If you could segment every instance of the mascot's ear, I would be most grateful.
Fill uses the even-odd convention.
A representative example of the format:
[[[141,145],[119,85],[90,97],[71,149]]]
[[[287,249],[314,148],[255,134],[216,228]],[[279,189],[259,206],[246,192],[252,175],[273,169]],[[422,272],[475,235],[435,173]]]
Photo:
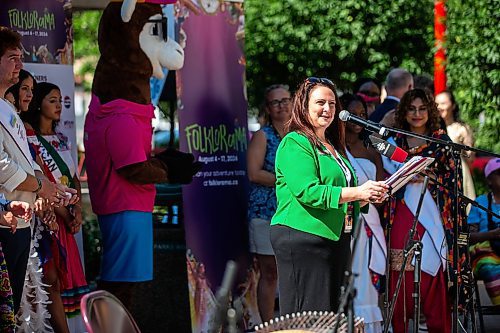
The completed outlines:
[[[128,22],[129,22],[132,16],[136,6],[137,0],[124,0],[121,9],[121,15],[123,22],[127,23]]]

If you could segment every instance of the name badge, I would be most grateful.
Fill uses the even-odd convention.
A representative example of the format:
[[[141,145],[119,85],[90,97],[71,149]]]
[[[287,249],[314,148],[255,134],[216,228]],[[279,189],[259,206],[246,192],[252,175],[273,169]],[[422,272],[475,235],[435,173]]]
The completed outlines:
[[[353,224],[353,217],[351,215],[347,215],[345,216],[344,231],[346,233],[350,233],[352,232]]]
[[[353,217],[354,207],[352,203],[350,201],[347,206],[347,212],[345,216],[344,227],[344,232],[346,233],[350,233],[352,232],[353,224]]]

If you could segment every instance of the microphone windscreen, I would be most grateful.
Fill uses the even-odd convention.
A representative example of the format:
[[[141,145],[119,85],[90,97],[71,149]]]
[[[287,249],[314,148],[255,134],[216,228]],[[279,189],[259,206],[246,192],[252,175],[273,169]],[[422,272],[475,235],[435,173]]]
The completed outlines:
[[[348,121],[350,114],[348,111],[344,110],[342,110],[341,112],[340,110],[339,116],[340,120],[344,121],[344,122]]]
[[[373,135],[369,135],[369,139],[372,145],[380,154],[385,156],[394,161],[404,163],[408,155],[406,151],[392,144]]]
[[[405,162],[408,155],[408,153],[404,150],[398,147],[395,148],[393,155],[392,153],[391,159],[397,162],[399,162],[401,163]]]

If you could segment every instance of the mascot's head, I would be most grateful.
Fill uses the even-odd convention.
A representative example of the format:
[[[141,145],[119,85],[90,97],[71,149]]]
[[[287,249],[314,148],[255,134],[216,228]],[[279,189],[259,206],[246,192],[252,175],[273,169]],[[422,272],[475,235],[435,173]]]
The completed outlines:
[[[110,2],[104,11],[100,21],[98,42],[101,55],[96,70],[92,90],[100,99],[102,104],[115,99],[123,99],[142,104],[146,104],[150,102],[149,80],[151,76],[163,78],[162,66],[173,71],[179,69],[183,66],[184,58],[183,48],[167,36],[167,18],[163,16],[160,4],[176,2],[171,0],[124,0],[123,2],[115,1]]]

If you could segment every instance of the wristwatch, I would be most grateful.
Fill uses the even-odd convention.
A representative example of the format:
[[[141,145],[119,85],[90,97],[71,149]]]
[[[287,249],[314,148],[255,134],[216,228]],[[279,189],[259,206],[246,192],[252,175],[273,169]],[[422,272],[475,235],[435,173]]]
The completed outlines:
[[[37,177],[35,177],[37,181],[38,186],[36,190],[34,191],[32,191],[36,194],[39,194],[37,193],[41,190],[42,186],[42,181]]]

